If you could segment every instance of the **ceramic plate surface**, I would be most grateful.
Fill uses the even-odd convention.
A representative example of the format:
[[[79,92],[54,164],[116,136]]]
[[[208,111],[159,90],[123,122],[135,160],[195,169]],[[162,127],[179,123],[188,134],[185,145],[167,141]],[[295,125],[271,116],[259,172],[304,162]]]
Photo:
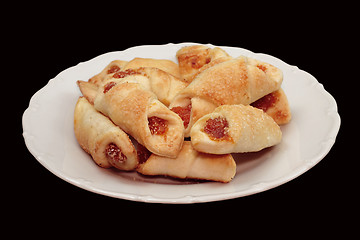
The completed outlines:
[[[305,172],[318,163],[329,152],[335,141],[340,125],[340,119],[337,109],[336,101],[312,75],[269,55],[254,53],[246,49],[220,46],[233,57],[244,55],[267,62],[281,69],[284,75],[282,87],[287,95],[292,113],[292,119],[290,123],[281,127],[283,134],[282,142],[278,145],[256,153],[234,154],[237,165],[237,172],[235,178],[229,183],[179,181],[161,177],[144,177],[134,172],[124,172],[113,169],[103,169],[97,166],[78,144],[73,131],[73,116],[74,108],[78,98],[81,94],[76,84],[76,80],[86,80],[98,73],[114,59],[130,60],[136,57],[166,59],[177,62],[175,55],[177,50],[184,46],[193,45],[194,43],[175,44],[140,46],[121,51],[107,53],[73,67],[68,68],[51,80],[31,98],[29,106],[23,114],[23,134],[26,145],[35,158],[46,168],[57,176],[70,183],[82,188],[96,193],[118,198],[136,201],[168,203],[189,203],[215,201],[240,197],[264,191],[276,187],[293,179]],[[209,48],[215,46],[208,44]]]

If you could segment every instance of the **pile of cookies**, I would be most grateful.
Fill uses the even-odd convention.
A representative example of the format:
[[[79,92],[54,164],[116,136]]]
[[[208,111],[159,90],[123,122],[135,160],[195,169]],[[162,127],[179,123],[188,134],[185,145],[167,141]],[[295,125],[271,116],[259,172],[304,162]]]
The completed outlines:
[[[236,164],[231,154],[257,151],[281,143],[282,134],[279,125],[288,123],[291,118],[289,106],[285,93],[281,88],[283,77],[281,70],[267,63],[244,56],[232,57],[221,48],[212,48],[202,45],[193,45],[180,48],[176,54],[178,64],[172,61],[146,58],[136,58],[130,61],[114,60],[98,74],[86,81],[77,81],[82,95],[75,106],[74,123],[75,135],[80,145],[93,159],[98,166],[106,168],[114,167],[126,171],[136,171],[144,175],[161,175],[184,179],[198,179],[225,182],[231,181],[236,174]]]

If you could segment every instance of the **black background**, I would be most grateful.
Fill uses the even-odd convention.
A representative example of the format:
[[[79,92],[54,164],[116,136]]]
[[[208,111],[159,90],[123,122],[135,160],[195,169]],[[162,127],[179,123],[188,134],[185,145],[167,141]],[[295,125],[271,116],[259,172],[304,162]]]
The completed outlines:
[[[7,42],[3,50],[10,50],[12,54],[5,59],[9,75],[4,80],[4,96],[10,93],[11,97],[2,97],[6,103],[5,116],[10,116],[15,131],[4,128],[16,137],[4,150],[11,149],[10,157],[3,157],[4,186],[4,193],[14,214],[9,218],[11,223],[35,221],[40,218],[42,226],[65,229],[76,228],[85,223],[87,232],[95,231],[99,232],[126,231],[126,223],[141,229],[154,225],[149,236],[160,236],[165,229],[171,228],[178,235],[190,228],[208,232],[219,230],[224,233],[237,231],[239,235],[254,227],[260,230],[251,232],[254,236],[261,233],[279,235],[285,234],[285,227],[294,233],[306,235],[317,228],[321,233],[333,231],[342,235],[352,228],[338,230],[338,225],[348,221],[360,209],[353,203],[358,190],[354,185],[357,176],[349,173],[358,157],[352,155],[350,139],[345,139],[345,132],[349,125],[345,116],[345,110],[349,105],[349,83],[359,80],[345,75],[349,68],[346,57],[351,47],[352,36],[346,27],[352,23],[352,16],[339,17],[345,10],[334,6],[326,10],[309,5],[297,6],[288,6],[284,9],[258,4],[247,9],[230,5],[194,7],[184,2],[164,10],[152,4],[128,7],[94,4],[94,9],[82,8],[75,9],[69,5],[65,10],[49,5],[49,11],[26,12],[21,22],[12,24],[4,37]],[[59,73],[65,69],[109,51],[120,51],[137,45],[164,44],[169,43],[192,42],[245,48],[254,52],[269,54],[312,74],[337,101],[341,120],[341,128],[334,146],[326,157],[308,172],[285,184],[265,192],[245,197],[217,202],[183,205],[152,204],[135,202],[98,195],[76,187],[58,178],[43,167],[26,148],[22,135],[22,114],[28,106],[31,96]],[[61,225],[51,225],[55,219],[63,219]],[[353,64],[354,70],[358,70],[358,64]]]

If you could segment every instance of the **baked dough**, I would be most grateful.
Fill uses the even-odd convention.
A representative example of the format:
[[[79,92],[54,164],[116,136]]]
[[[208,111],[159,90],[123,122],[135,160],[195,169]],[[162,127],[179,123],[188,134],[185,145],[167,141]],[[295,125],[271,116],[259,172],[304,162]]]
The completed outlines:
[[[113,75],[120,71],[124,71],[130,69],[137,69],[143,67],[148,67],[157,68],[170,74],[177,78],[180,78],[179,68],[177,64],[169,60],[160,59],[142,58],[135,58],[131,61],[115,60],[109,64],[98,74],[89,79],[89,82],[94,84],[98,86],[105,81],[113,77]]]
[[[78,81],[78,85],[80,89],[83,94],[89,101],[93,103],[94,97],[94,91],[95,95],[99,86],[104,82],[108,81],[113,78],[120,79],[124,78],[131,75],[135,77],[140,84],[146,89],[153,92],[158,98],[161,102],[168,106],[175,96],[183,89],[187,86],[187,83],[176,77],[164,71],[157,68],[149,67],[142,67],[137,69],[133,69],[119,70],[113,74],[107,75],[105,77],[102,81],[98,81],[97,83],[91,81],[87,82],[83,81]]]
[[[95,84],[97,86],[101,85],[101,83],[112,77],[114,74],[115,73],[122,70],[128,62],[129,61],[118,60],[114,60],[109,64],[98,74],[89,79],[88,82]]]
[[[91,155],[95,163],[101,167],[105,168],[109,168],[112,166],[122,170],[133,170],[138,164],[138,160],[135,148],[132,143],[127,134],[106,117],[97,111],[95,109],[85,98],[80,97],[76,105],[74,115],[74,130],[77,141],[84,150]]]
[[[169,60],[146,58],[135,58],[129,61],[117,60],[113,61],[98,74],[86,81],[76,81],[84,97],[80,97],[75,107],[74,128],[76,138],[82,148],[91,155],[95,163],[104,168],[115,167],[122,170],[135,170],[144,175],[162,175],[185,179],[195,179],[228,182],[236,175],[236,163],[230,153],[254,152],[281,143],[282,134],[278,124],[284,124],[290,121],[291,115],[288,101],[284,91],[280,88],[283,78],[281,70],[267,63],[243,56],[234,58],[218,47],[213,48],[203,45],[182,47],[176,54],[179,65]],[[191,141],[184,141],[184,137],[191,137]],[[131,142],[129,137],[133,137]]]
[[[167,106],[169,106],[170,103],[179,92],[185,88],[188,84],[180,79],[158,68],[148,67],[145,67],[135,70],[140,74],[147,77],[150,85],[151,91],[157,96],[159,100]]]
[[[94,103],[95,108],[107,116],[117,125],[137,140],[141,145],[145,146],[148,150],[161,156],[165,156],[175,158],[180,150],[183,142],[184,134],[184,130],[183,123],[180,117],[169,109],[157,99],[156,95],[142,86],[139,82],[139,77],[130,75],[124,78],[118,79],[111,79],[103,84],[98,90]]]
[[[183,79],[187,82],[192,82],[195,77],[201,72],[210,67],[214,65],[231,59],[232,57],[227,54],[223,49],[216,47],[212,49],[204,45],[193,45],[184,47],[177,51],[176,56],[178,60],[180,73]]]
[[[273,118],[275,122],[279,125],[282,125],[288,123],[291,119],[291,113],[289,105],[286,94],[285,93],[281,87],[280,89],[271,93],[252,103],[250,104],[253,106],[262,110],[267,114]]]
[[[161,102],[168,106],[175,96],[183,89],[187,86],[187,83],[176,77],[160,69],[152,67],[143,67],[136,69],[127,69],[123,71],[119,71],[119,72],[113,75],[113,78],[123,78],[127,76],[132,75],[137,77],[139,83],[145,88],[153,92],[158,98]]]
[[[224,105],[240,104],[247,105],[270,93],[279,89],[283,79],[282,71],[272,65],[247,57],[242,56],[217,64],[203,71],[184,89],[174,98],[169,107],[171,109],[178,107],[188,107],[191,103],[189,123],[185,129],[185,137],[189,136],[190,130],[193,124],[201,117],[205,114],[209,113],[214,110],[217,106]]]
[[[89,82],[79,80],[78,79],[77,84],[81,92],[86,99],[93,105],[94,103],[94,101],[98,91],[98,87],[96,84]]]
[[[202,152],[216,154],[237,153],[252,152],[259,151],[263,149],[280,143],[282,136],[280,128],[272,118],[261,110],[248,105],[249,106],[239,105],[224,105],[219,107],[218,107],[211,113],[204,116],[197,121],[192,128],[190,134],[193,147],[197,150]]]
[[[236,164],[233,158],[230,154],[220,155],[216,155],[201,153],[193,149],[190,141],[185,141],[179,155],[174,159],[158,156],[153,154],[143,163],[141,163],[137,169],[138,172],[144,175],[162,175],[185,179],[197,179],[224,182],[230,182],[236,173]]]
[[[170,60],[162,59],[142,58],[134,58],[134,59],[130,61],[124,66],[123,70],[130,69],[137,69],[143,67],[150,67],[159,69],[172,75],[177,78],[180,78],[180,73],[178,65],[174,62]]]

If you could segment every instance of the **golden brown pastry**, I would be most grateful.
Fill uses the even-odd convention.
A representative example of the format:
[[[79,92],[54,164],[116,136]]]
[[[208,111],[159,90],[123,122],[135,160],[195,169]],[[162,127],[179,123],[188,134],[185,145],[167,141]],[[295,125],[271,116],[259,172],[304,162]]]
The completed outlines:
[[[159,100],[167,106],[169,106],[170,103],[178,93],[188,85],[187,83],[176,77],[158,68],[144,67],[136,70],[142,75],[147,77],[150,85],[151,91],[157,96]]]
[[[77,140],[82,148],[91,155],[96,164],[104,168],[108,168],[112,166],[122,170],[133,170],[138,164],[138,158],[134,146],[126,133],[124,132],[110,120],[102,114],[95,110],[95,109],[85,98],[80,97],[76,105],[74,115],[74,130]]]
[[[94,103],[95,98],[97,94],[98,88],[98,87],[96,84],[89,82],[79,80],[78,79],[77,84],[81,92],[86,99],[93,105]]]
[[[180,91],[186,87],[187,83],[176,77],[160,69],[151,67],[143,67],[136,69],[127,69],[123,71],[120,71],[113,75],[113,78],[120,79],[129,76],[134,76],[143,87],[153,92],[158,98],[161,102],[168,106],[173,99],[178,93]]]
[[[89,82],[94,84],[98,86],[103,82],[113,77],[116,73],[130,69],[136,69],[144,67],[148,67],[157,68],[172,75],[177,78],[180,78],[179,68],[177,64],[169,60],[158,59],[144,58],[135,58],[130,61],[114,60],[108,65],[98,74],[89,79]]]
[[[192,82],[196,75],[208,68],[214,65],[231,59],[232,57],[227,54],[223,49],[216,47],[212,49],[204,45],[193,45],[184,47],[177,51],[176,55],[179,63],[179,67],[180,73],[183,79],[187,82]]]
[[[180,117],[169,109],[157,99],[156,95],[143,87],[135,76],[131,75],[121,79],[111,79],[99,88],[94,103],[95,108],[107,116],[117,125],[137,140],[141,145],[145,146],[148,150],[161,156],[176,157],[182,146],[184,135],[183,123]]]
[[[87,82],[83,81],[78,81],[78,85],[80,89],[84,96],[86,96],[89,101],[93,103],[94,91],[96,95],[97,89],[103,82],[108,81],[113,78],[118,79],[122,79],[128,76],[132,76],[146,89],[153,92],[158,98],[161,102],[168,106],[173,99],[178,93],[180,91],[186,87],[187,83],[176,77],[164,71],[157,68],[147,67],[141,67],[143,68],[133,69],[120,70],[112,74],[108,74],[102,81],[98,82],[100,85],[98,85],[91,81]]]
[[[174,62],[170,60],[162,59],[142,58],[134,58],[134,59],[130,61],[124,66],[123,70],[132,69],[136,69],[144,67],[148,67],[155,68],[159,69],[172,75],[177,78],[180,78],[180,74],[178,65]]]
[[[245,106],[240,104],[241,105],[224,105],[217,108],[211,113],[204,116],[197,121],[192,128],[190,134],[193,147],[197,150],[202,152],[216,154],[235,153],[252,152],[259,151],[263,149],[280,143],[282,136],[280,128],[272,118],[261,110],[253,107],[249,105]]]
[[[224,182],[230,182],[236,173],[236,164],[233,158],[230,154],[220,155],[216,155],[201,153],[193,149],[190,141],[185,141],[179,154],[175,159],[159,156],[152,154],[145,162],[141,163],[137,169],[138,172],[144,175],[162,175],[185,179],[197,179]]]
[[[183,179],[194,179],[227,182],[231,181],[236,173],[236,163],[230,153],[238,153],[258,151],[275,145],[281,142],[282,134],[278,124],[284,124],[290,121],[291,115],[288,101],[284,91],[280,88],[283,78],[281,70],[270,64],[245,56],[234,58],[218,47],[212,48],[202,45],[182,47],[176,54],[179,65],[169,60],[145,58],[135,58],[129,61],[114,60],[99,73],[86,81],[76,81],[84,97],[80,97],[75,107],[74,122],[75,135],[81,147],[92,156],[95,163],[104,168],[115,167],[122,170],[135,170],[144,175],[163,175]],[[191,141],[184,141],[184,137],[191,137]],[[133,137],[131,143],[129,134]]]
[[[126,61],[118,60],[114,60],[109,64],[98,74],[89,79],[88,82],[95,84],[97,86],[101,85],[101,83],[112,77],[115,73],[122,70],[128,62]]]
[[[282,125],[288,123],[291,119],[291,113],[288,101],[283,89],[280,88],[280,89],[269,94],[252,103],[251,102],[251,106],[258,108],[262,110],[266,113],[273,118],[278,125]]]
[[[281,70],[269,64],[253,59],[241,56],[215,65],[203,71],[184,89],[174,98],[169,107],[175,112],[184,120],[185,132],[185,136],[187,137],[193,124],[202,116],[212,111],[218,106],[226,104],[240,104],[247,105],[270,93],[279,89],[282,82],[283,76]]]

